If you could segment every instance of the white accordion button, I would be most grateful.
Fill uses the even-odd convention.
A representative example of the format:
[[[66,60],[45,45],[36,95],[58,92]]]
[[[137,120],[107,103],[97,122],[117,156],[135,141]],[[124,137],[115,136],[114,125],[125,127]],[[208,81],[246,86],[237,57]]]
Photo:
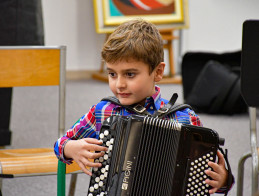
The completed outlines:
[[[103,174],[105,173],[106,169],[104,168],[102,168],[101,171]]]
[[[109,135],[109,131],[107,130],[105,130],[104,133],[105,136],[108,136]]]
[[[94,184],[94,188],[97,189],[99,188],[98,184]]]
[[[93,192],[94,191],[94,187],[92,185],[89,189],[90,192]]]
[[[107,154],[105,154],[103,158],[105,159],[103,160],[108,160],[108,158],[109,158]]]
[[[104,134],[102,132],[99,137],[101,139],[105,138],[104,137]]]
[[[110,146],[111,145],[110,141],[107,141],[106,144],[106,146]]]
[[[99,161],[101,164],[104,160],[104,158],[103,157],[99,157]]]
[[[95,183],[96,181],[97,183],[100,182],[100,178],[98,177],[96,177],[95,179]]]
[[[102,174],[101,176],[100,174],[100,179],[103,180],[104,180],[105,176],[104,178],[104,174]]]
[[[109,148],[110,152],[112,150],[113,146],[114,145],[110,145]]]
[[[103,181],[100,181],[99,184],[100,187],[104,186],[103,185]]]
[[[113,144],[114,142],[114,138],[111,138],[110,143]]]

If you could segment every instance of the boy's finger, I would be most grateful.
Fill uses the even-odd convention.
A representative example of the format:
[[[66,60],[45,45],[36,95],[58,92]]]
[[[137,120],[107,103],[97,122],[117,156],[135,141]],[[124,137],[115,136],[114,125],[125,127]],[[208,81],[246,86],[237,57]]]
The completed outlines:
[[[92,172],[88,170],[82,162],[78,163],[78,164],[80,168],[81,168],[83,172],[90,176],[92,176]]]
[[[87,158],[88,157],[90,159],[96,159],[100,157],[104,156],[104,152],[97,152],[99,153],[92,152],[88,152]]]
[[[91,176],[92,174],[92,172],[86,168],[89,167],[101,167],[102,165],[103,164],[99,163],[92,162],[86,159],[85,161],[81,161],[78,165],[79,165],[83,172]]]
[[[208,164],[214,171],[218,173],[219,169],[219,165],[216,163],[209,161]]]
[[[219,177],[217,173],[209,170],[205,170],[205,173],[213,179],[216,180],[218,180]]]
[[[218,182],[213,180],[206,179],[205,182],[207,184],[211,186],[212,188],[210,190],[210,194],[216,193],[215,192],[218,190],[217,185],[218,187]]]
[[[224,157],[222,153],[218,151],[217,153],[218,159],[218,164],[223,165],[225,168],[225,162]]]
[[[100,144],[98,145],[102,144],[102,141],[99,140],[94,138],[84,138],[84,139],[87,143],[96,144]]]
[[[95,163],[90,161],[84,166],[87,167],[100,167],[103,165],[100,163]]]
[[[214,194],[218,189],[217,188],[213,188],[209,190],[210,195],[211,194]]]
[[[85,146],[85,150],[86,149],[89,151],[106,151],[109,149],[106,147],[94,144],[87,144],[89,145]]]

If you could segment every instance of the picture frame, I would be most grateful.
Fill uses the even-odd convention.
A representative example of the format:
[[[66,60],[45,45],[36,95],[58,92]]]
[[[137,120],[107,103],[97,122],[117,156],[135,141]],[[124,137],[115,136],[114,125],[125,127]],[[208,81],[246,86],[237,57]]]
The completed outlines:
[[[188,0],[126,0],[93,0],[94,7],[95,21],[96,33],[112,33],[117,26],[126,21],[136,18],[141,18],[156,24],[159,30],[176,29],[189,28]]]

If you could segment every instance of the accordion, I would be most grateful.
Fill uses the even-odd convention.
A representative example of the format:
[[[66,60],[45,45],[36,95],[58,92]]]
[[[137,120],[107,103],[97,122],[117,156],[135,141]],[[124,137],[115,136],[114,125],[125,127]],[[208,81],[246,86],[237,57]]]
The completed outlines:
[[[101,196],[105,195],[114,196],[145,196],[149,195],[174,196],[209,195],[210,186],[203,182],[208,178],[204,171],[211,168],[206,164],[210,161],[215,161],[218,146],[224,144],[224,139],[219,138],[218,134],[214,130],[203,127],[188,125],[172,122],[158,118],[146,116],[133,115],[128,117],[122,116],[112,116],[106,119],[103,124],[100,133],[99,138],[108,149],[104,156],[94,160],[102,163],[102,167],[98,168],[92,168],[92,174],[88,191],[88,196]]]

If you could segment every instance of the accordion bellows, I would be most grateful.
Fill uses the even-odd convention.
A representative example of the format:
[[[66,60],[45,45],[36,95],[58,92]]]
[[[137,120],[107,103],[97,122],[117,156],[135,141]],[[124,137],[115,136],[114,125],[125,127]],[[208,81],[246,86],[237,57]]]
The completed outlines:
[[[208,178],[204,171],[209,168],[208,161],[215,161],[218,147],[223,141],[214,130],[197,126],[181,124],[147,116],[132,115],[127,117],[121,116],[113,116],[108,118],[103,124],[100,133],[100,138],[105,146],[109,149],[104,156],[94,161],[103,163],[101,168],[93,168],[93,174],[91,178],[88,192],[88,196],[100,196],[104,195],[115,196],[146,196],[150,195],[173,196],[209,195],[208,191],[210,187],[203,182]]]

